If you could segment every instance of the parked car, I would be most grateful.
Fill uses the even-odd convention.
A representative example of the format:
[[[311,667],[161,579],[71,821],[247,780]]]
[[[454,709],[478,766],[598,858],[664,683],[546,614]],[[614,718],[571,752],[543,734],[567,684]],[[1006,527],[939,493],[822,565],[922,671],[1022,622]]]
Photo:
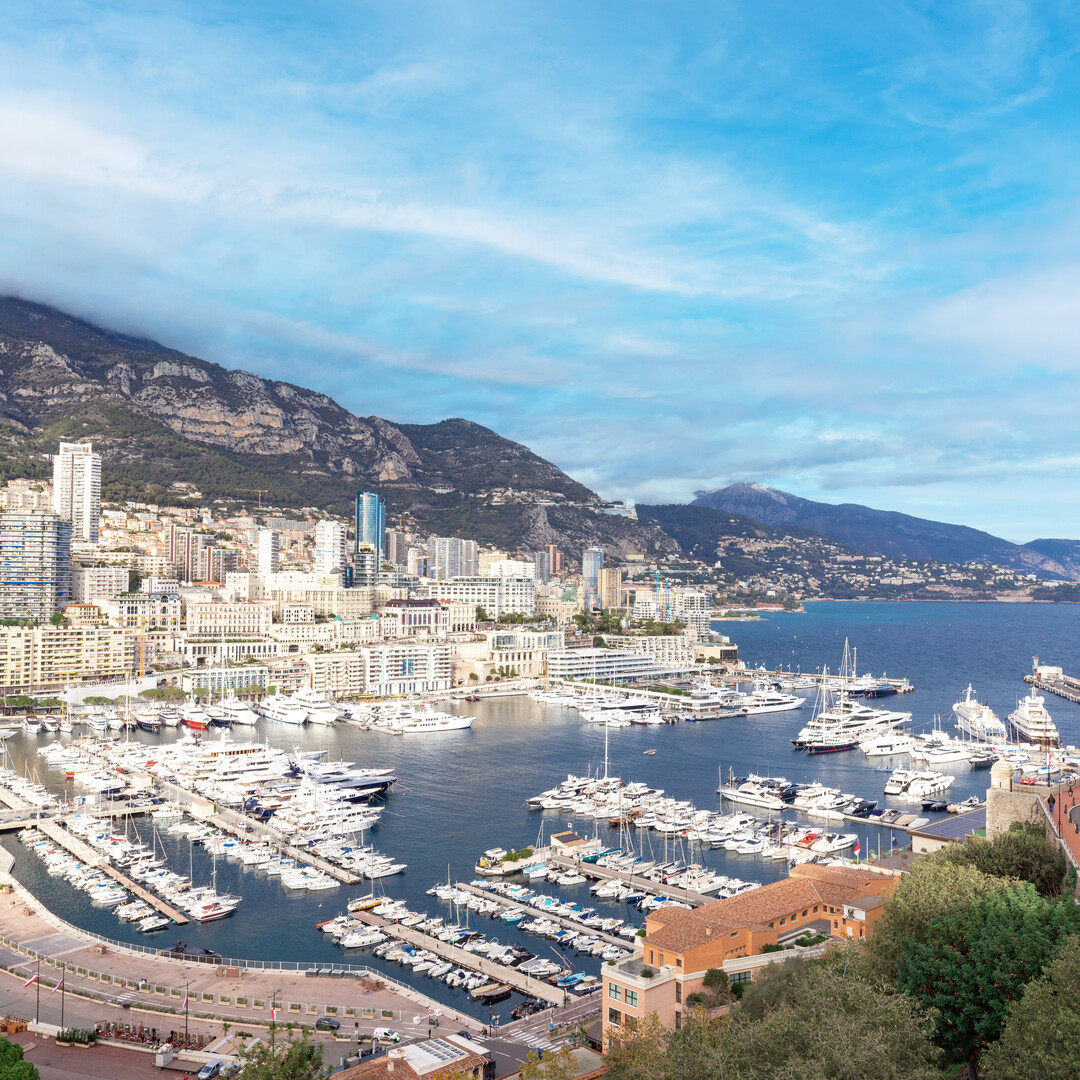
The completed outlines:
[[[316,1020],[315,1027],[316,1030],[332,1031],[337,1031],[341,1026],[339,1021],[333,1017],[325,1016],[321,1016]]]
[[[384,1027],[379,1027],[374,1029],[373,1033],[373,1037],[381,1041],[397,1043],[401,1041],[401,1035],[393,1029]]]
[[[215,1080],[219,1075],[224,1064],[219,1058],[204,1065],[198,1074],[197,1080]]]

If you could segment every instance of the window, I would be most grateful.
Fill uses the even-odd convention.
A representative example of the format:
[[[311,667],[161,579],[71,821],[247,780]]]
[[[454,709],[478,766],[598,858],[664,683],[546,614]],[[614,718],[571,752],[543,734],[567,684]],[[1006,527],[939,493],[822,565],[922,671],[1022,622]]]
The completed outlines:
[[[649,963],[653,964],[655,963],[653,950],[650,947],[649,954]]]
[[[609,1008],[608,1015],[608,1022],[613,1025],[619,1026],[621,1022],[621,1015],[620,1011],[614,1008]]]
[[[683,961],[681,957],[677,957],[676,960],[676,966],[680,969],[683,965]]]
[[[638,992],[627,989],[625,992],[625,1002],[628,1007],[636,1008],[638,1004]]]
[[[734,932],[733,931],[730,935],[731,938],[736,938],[738,935],[738,931]]]
[[[816,915],[819,911],[819,908],[816,904],[813,909],[813,911]]]
[[[617,1001],[621,1000],[621,988],[615,984],[609,984],[609,997]]]
[[[681,1030],[681,1012],[676,1011],[675,1016],[675,1030]]]
[[[664,966],[664,955],[662,951],[657,954],[657,962],[658,966]]]
[[[808,910],[803,910],[802,915],[804,918],[808,916],[809,912]]]
[[[682,984],[677,982],[675,985],[675,1000],[677,1004],[682,1004]]]
[[[752,978],[752,972],[748,970],[732,973],[729,977],[729,983],[731,984],[749,982]]]
[[[637,1017],[627,1014],[624,1018],[624,1026],[630,1031],[636,1030],[637,1024]]]
[[[785,925],[786,919],[787,918],[781,918],[779,921],[780,926],[781,926]]]

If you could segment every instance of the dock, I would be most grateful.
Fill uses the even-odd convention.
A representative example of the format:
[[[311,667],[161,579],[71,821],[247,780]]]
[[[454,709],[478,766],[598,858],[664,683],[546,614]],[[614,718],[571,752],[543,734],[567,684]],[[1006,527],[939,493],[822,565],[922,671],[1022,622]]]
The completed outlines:
[[[566,917],[534,907],[526,903],[514,901],[497,893],[486,891],[471,884],[457,883],[455,888],[496,902],[508,909],[524,909],[531,917],[544,918],[556,923],[561,927],[601,939],[607,944],[629,951],[633,951],[633,941],[620,938],[602,931],[593,929]]]
[[[569,869],[574,869],[583,875],[592,879],[616,880],[628,885],[638,887],[654,895],[659,895],[697,907],[712,902],[715,898],[674,886],[668,886],[641,875],[611,869],[565,856],[553,855],[549,857],[549,864]],[[624,941],[619,943],[624,949],[627,943]]]
[[[1048,692],[1071,702],[1080,704],[1080,680],[1063,674],[1060,679],[1052,679],[1031,674],[1024,676],[1024,681],[1035,689]]]
[[[358,911],[352,913],[352,917],[383,932],[396,939],[426,950],[459,967],[481,973],[525,995],[543,1000],[552,1005],[563,1005],[568,993],[542,980],[450,944],[416,929],[404,927],[367,912]]]

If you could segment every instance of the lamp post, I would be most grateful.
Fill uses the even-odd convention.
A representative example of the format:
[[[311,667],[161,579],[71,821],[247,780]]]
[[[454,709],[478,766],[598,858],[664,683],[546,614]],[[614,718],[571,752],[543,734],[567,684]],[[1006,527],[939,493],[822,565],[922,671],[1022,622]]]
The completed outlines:
[[[272,992],[271,1013],[270,1033],[271,1043],[271,1050],[273,1050],[275,1045],[276,1029],[276,997],[282,988],[277,988]]]
[[[185,1021],[185,1028],[184,1041],[185,1049],[187,1048],[189,1029],[189,994],[191,982],[189,979],[185,985],[185,997],[184,1001]]]

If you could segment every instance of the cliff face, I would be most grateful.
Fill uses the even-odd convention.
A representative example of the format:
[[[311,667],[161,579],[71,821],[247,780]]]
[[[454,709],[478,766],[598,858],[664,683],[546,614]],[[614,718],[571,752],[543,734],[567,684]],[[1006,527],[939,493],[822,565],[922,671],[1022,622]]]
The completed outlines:
[[[104,454],[104,479],[114,497],[154,497],[181,481],[191,483],[208,498],[251,498],[235,494],[241,488],[267,488],[266,502],[289,506],[326,506],[341,510],[357,487],[370,486],[385,493],[393,510],[414,512],[419,520],[435,529],[456,522],[460,530],[498,520],[501,535],[518,530],[526,542],[549,532],[521,508],[499,507],[497,514],[482,514],[476,496],[498,486],[528,493],[548,493],[583,504],[597,499],[588,489],[528,449],[468,420],[452,419],[431,425],[395,425],[376,416],[355,416],[324,394],[193,358],[151,341],[105,330],[45,306],[10,297],[0,299],[0,426],[8,435],[0,443],[9,476],[64,438],[92,439]],[[581,507],[570,530],[593,541],[608,533],[614,546],[647,552],[676,548],[661,531],[605,519]],[[551,542],[560,542],[563,534],[553,527]]]

